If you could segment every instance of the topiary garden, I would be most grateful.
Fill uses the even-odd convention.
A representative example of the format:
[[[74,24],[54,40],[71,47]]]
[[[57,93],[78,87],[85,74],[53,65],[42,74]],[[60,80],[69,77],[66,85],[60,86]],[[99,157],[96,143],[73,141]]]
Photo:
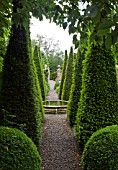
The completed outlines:
[[[83,151],[82,158],[82,162],[83,170],[117,170],[118,168],[118,114],[118,79],[116,82],[116,77],[118,78],[118,63],[117,36],[118,28],[117,7],[117,2],[112,0],[108,2],[106,0],[102,1],[88,1],[87,7],[83,10],[84,14],[82,16],[81,14],[78,1],[71,1],[65,5],[65,2],[60,1],[59,4],[55,4],[52,0],[51,2],[35,0],[36,3],[19,0],[7,1],[1,0],[0,13],[1,24],[0,35],[0,114],[0,148],[2,155],[0,159],[0,169],[7,170],[31,170],[41,170],[41,159],[37,150],[39,147],[42,135],[42,123],[44,119],[44,112],[42,102],[45,98],[49,89],[48,82],[48,70],[45,70],[46,80],[44,80],[44,74],[42,70],[42,63],[40,53],[35,45],[35,47],[33,55],[32,53],[29,28],[30,18],[32,15],[42,20],[43,18],[43,14],[54,21],[65,29],[68,25],[69,30],[69,34],[73,33],[73,42],[77,49],[80,42],[81,46],[81,50],[86,51],[87,41],[90,37],[87,51],[84,57],[79,49],[76,57],[73,55],[73,47],[70,48],[69,59],[67,55],[67,49],[65,52],[65,56],[62,77],[60,87],[58,83],[54,85],[59,94],[59,98],[68,101],[67,115],[70,125],[75,127],[74,128],[79,145]],[[52,60],[62,63],[62,58],[51,55],[49,59],[50,60],[49,64],[51,67],[51,78],[55,80],[56,72],[53,71],[54,67]],[[80,33],[81,41],[77,40],[77,34]],[[85,57],[84,61],[81,60]]]

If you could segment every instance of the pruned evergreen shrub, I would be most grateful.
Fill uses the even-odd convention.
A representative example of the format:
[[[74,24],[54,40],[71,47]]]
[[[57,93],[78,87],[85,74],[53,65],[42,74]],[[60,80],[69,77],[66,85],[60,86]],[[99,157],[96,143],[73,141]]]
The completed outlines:
[[[82,82],[82,64],[83,58],[82,53],[81,55],[78,48],[78,51],[75,63],[75,68],[73,73],[73,77],[71,89],[70,95],[68,103],[67,111],[67,115],[69,122],[71,126],[74,126],[76,118],[78,108],[78,104],[80,99],[81,90]]]
[[[63,87],[65,76],[65,74],[67,63],[68,58],[67,51],[66,49],[65,52],[64,60],[62,73],[61,80],[59,88],[59,92],[58,93],[59,99],[61,99]]]
[[[14,128],[2,127],[1,125],[0,130],[0,150],[1,154],[0,159],[0,169],[3,170],[40,170],[41,168],[41,159],[38,152],[36,147],[30,138],[28,138],[26,134],[25,134],[19,130]]]
[[[48,81],[48,69],[46,69],[45,71],[44,69],[45,79],[47,83]]]
[[[68,60],[66,69],[64,82],[63,86],[62,95],[62,100],[68,101],[69,99],[71,89],[72,81],[72,77],[74,66],[74,59],[73,52],[73,48],[71,47]]]
[[[12,27],[10,39],[7,49],[6,55],[4,61],[2,80],[1,93],[1,99],[2,97],[1,104],[0,125],[12,127],[17,128],[25,132],[33,141],[37,146],[38,147],[39,146],[39,142],[41,138],[41,125],[43,112],[43,108],[41,96],[41,92],[36,91],[40,88],[38,87],[35,69],[32,56],[31,57],[30,45],[29,30],[27,25],[27,29],[23,26],[17,26],[13,25]],[[14,5],[14,9],[16,12],[16,8]]]
[[[38,122],[43,122],[44,120],[44,111],[42,103],[42,99],[41,90],[40,86],[37,72],[35,64],[33,59],[31,56],[33,66],[32,64],[32,71],[33,75],[32,79],[34,79],[33,82],[34,80],[34,84],[33,84],[36,91],[35,92],[35,96],[36,94],[35,99],[36,99],[35,102],[35,106],[37,107],[38,111],[37,113],[39,113],[40,110],[40,114],[37,114],[38,118],[37,116],[38,119],[36,120],[41,120]],[[37,129],[40,129],[41,132],[41,126],[42,126],[40,123],[40,127]],[[41,138],[41,135],[40,136]]]
[[[75,129],[77,138],[82,148],[83,148],[86,143],[91,135],[96,131],[107,126],[112,126],[110,125],[118,124],[118,96],[117,89],[116,74],[114,58],[111,52],[106,50],[104,46],[101,46],[97,44],[92,44],[89,48],[84,60],[83,67],[82,88],[81,94],[77,116]]]
[[[118,84],[118,65],[116,65],[116,72],[117,82],[117,86]]]
[[[39,51],[37,46],[35,46],[34,51],[33,57],[36,68],[37,76],[38,74],[38,79],[41,91],[42,99],[45,100],[46,96],[45,91],[45,87],[44,83],[45,85],[45,80],[43,70],[41,61],[41,57],[40,50]]]
[[[118,168],[118,125],[114,125],[101,129],[94,133],[93,134],[88,141],[85,146],[82,156],[82,162],[83,170],[117,170]]]

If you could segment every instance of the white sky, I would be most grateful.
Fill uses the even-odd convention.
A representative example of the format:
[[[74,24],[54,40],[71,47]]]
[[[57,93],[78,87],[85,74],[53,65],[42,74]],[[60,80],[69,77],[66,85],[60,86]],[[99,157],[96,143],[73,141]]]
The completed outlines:
[[[38,19],[34,18],[32,18],[31,21],[30,29],[30,33],[31,39],[36,39],[36,36],[37,34],[45,36],[49,38],[53,38],[52,37],[56,40],[55,41],[59,40],[60,44],[60,49],[63,51],[68,50],[69,52],[71,45],[72,47],[72,35],[69,36],[68,30],[67,29],[65,30],[61,27],[58,26],[54,23],[50,23],[49,20],[48,21],[45,17],[43,20],[44,21],[39,21]]]
[[[54,23],[50,23],[49,20],[48,20],[44,17],[43,21],[39,21],[38,19],[34,18],[31,19],[30,32],[31,32],[30,36],[31,34],[31,39],[36,39],[36,36],[37,34],[45,36],[49,38],[54,38],[56,42],[58,39],[60,43],[60,49],[63,51],[67,50],[70,51],[70,47],[72,46],[72,42],[73,36],[68,34],[68,29],[64,30],[63,28],[58,26]],[[79,6],[81,10],[86,7],[87,3],[83,3],[81,2],[80,1]],[[82,10],[81,13],[83,14]]]

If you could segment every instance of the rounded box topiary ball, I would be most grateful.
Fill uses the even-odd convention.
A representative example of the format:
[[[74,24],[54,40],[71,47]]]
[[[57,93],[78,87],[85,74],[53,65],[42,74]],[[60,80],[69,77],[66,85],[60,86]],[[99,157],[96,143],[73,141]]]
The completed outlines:
[[[0,127],[0,169],[3,170],[40,170],[41,168],[41,159],[39,155],[38,151],[35,145],[29,137],[25,134],[19,130],[17,129],[5,127]]]
[[[93,134],[89,139],[84,148],[84,150],[82,156],[81,162],[83,167],[83,170],[118,170],[118,125],[113,125],[105,128],[101,129],[94,133]]]

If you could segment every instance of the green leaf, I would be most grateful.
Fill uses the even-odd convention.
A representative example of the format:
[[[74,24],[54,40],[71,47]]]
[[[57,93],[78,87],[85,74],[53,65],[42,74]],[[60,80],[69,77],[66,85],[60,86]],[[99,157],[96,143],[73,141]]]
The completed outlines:
[[[75,45],[75,49],[77,49],[79,45],[79,41],[76,41]]]
[[[73,37],[73,42],[76,42],[77,40],[77,34],[74,34]]]
[[[102,36],[106,36],[109,31],[109,29],[99,29],[97,33],[97,35]]]
[[[61,13],[62,12],[62,8],[58,5],[56,5],[55,8],[55,10]]]
[[[95,25],[100,22],[100,20],[101,14],[99,10],[94,18],[93,16],[91,19],[94,25],[95,23]]]
[[[69,34],[74,33],[75,33],[76,28],[71,24],[69,26]]]
[[[90,11],[90,17],[92,18],[96,17],[97,14],[99,10],[98,5],[92,5],[92,7]]]
[[[118,26],[116,26],[114,30],[113,29],[111,36],[112,36],[112,40],[113,46],[118,40]]]
[[[94,4],[90,6],[88,5],[86,10],[85,11],[86,15],[92,18],[96,16],[99,10],[99,9],[98,5],[97,5]]]
[[[64,22],[63,25],[63,29],[66,29],[67,25],[67,22]]]
[[[105,29],[110,28],[116,24],[110,19],[105,19],[104,22],[103,22],[99,25],[98,29]]]
[[[116,22],[118,22],[118,15],[114,15],[113,17],[113,21]]]
[[[105,44],[107,49],[110,49],[112,44],[112,41],[111,34],[107,34],[109,35],[105,38]]]

